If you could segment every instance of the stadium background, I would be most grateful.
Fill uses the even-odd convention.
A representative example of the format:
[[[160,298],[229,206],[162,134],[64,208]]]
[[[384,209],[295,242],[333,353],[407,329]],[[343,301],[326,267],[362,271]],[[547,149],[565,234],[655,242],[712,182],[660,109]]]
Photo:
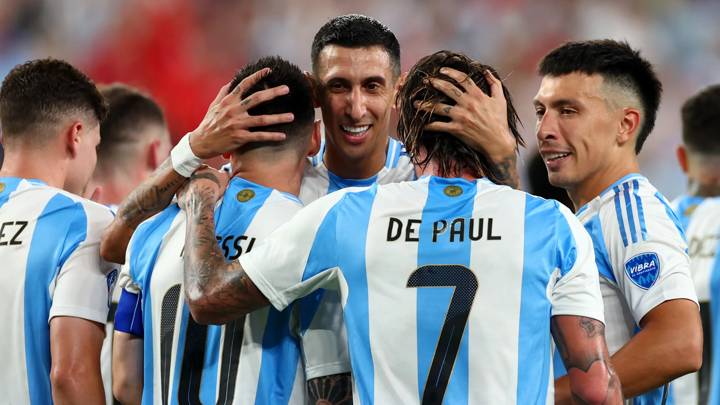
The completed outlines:
[[[196,125],[219,88],[240,66],[262,55],[278,54],[310,70],[310,45],[315,31],[331,17],[351,12],[371,15],[388,25],[401,42],[403,71],[407,69],[420,57],[439,49],[458,50],[498,68],[513,95],[524,126],[523,133],[530,147],[523,154],[534,153],[534,113],[531,101],[540,83],[534,69],[542,55],[564,41],[606,37],[627,40],[655,65],[665,88],[656,126],[640,157],[642,170],[667,197],[674,197],[683,191],[686,184],[673,154],[680,139],[679,108],[685,99],[703,87],[720,81],[720,2],[716,0],[575,1],[571,0],[456,0],[434,1],[406,0],[299,0],[293,1],[259,0],[0,0],[0,78],[15,65],[29,59],[50,56],[68,60],[88,73],[97,82],[123,81],[149,91],[165,109],[174,140]]]

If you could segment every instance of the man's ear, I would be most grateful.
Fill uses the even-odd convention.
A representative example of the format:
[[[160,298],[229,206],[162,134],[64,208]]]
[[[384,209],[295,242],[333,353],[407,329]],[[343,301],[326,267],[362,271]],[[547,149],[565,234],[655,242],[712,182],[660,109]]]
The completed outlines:
[[[617,134],[617,141],[619,145],[623,145],[630,141],[636,140],[640,126],[640,122],[641,118],[639,109],[629,107],[622,110],[624,114],[619,125],[619,130]]]
[[[310,146],[307,155],[309,157],[315,156],[319,153],[321,145],[321,120],[315,120],[313,126],[313,132],[311,136]]]
[[[407,78],[409,72],[406,71],[401,74],[397,80],[394,87],[393,100],[393,107],[396,111],[400,109],[400,104],[398,95],[404,86],[406,82]]]
[[[147,144],[145,151],[145,159],[147,167],[150,172],[154,171],[165,159],[161,156],[162,150],[161,140],[156,139]]]
[[[684,173],[687,174],[688,172],[688,161],[687,150],[684,145],[679,145],[676,150],[676,156],[679,164]]]
[[[83,135],[82,131],[83,129],[83,125],[80,121],[76,121],[66,128],[64,136],[65,148],[70,157],[74,159],[77,157],[78,153],[79,144]]]
[[[319,86],[319,83],[315,77],[311,72],[304,71],[305,76],[310,84],[313,102],[313,108],[320,108],[320,98],[321,90]]]

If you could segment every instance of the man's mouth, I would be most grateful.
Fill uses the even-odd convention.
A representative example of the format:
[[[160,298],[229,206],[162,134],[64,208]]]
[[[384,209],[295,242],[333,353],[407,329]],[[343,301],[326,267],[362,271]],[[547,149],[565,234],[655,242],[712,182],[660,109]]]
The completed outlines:
[[[342,125],[341,128],[344,132],[350,136],[356,137],[360,137],[361,136],[370,129],[371,126],[369,125],[358,126]]]
[[[564,152],[560,153],[549,153],[544,156],[546,162],[548,163],[560,160],[570,155],[570,153]]]

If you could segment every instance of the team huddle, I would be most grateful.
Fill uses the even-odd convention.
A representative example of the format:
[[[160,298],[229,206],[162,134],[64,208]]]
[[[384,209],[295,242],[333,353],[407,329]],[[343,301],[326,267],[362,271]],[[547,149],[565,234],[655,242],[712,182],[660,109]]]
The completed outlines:
[[[67,62],[45,58],[14,67],[0,87],[0,125],[5,154],[0,175],[0,315],[7,325],[0,339],[2,403],[243,404],[720,404],[720,359],[712,353],[716,346],[720,263],[717,259],[720,212],[720,86],[709,87],[683,106],[683,143],[677,155],[689,182],[688,194],[671,203],[640,173],[637,157],[654,126],[663,88],[651,64],[625,42],[598,40],[564,43],[543,57],[537,70],[542,80],[534,100],[537,143],[550,183],[566,190],[574,208],[518,190],[517,157],[523,141],[512,96],[493,67],[446,49],[421,58],[407,73],[400,72],[400,45],[390,29],[368,16],[346,15],[331,19],[316,33],[311,50],[312,72],[306,73],[279,56],[264,57],[243,67],[218,93],[200,124],[171,148],[162,112],[149,97],[124,85],[98,86]],[[222,156],[230,161],[218,171],[202,162]],[[397,138],[389,136],[393,112],[397,114]],[[321,110],[322,122],[315,121],[315,107]]]

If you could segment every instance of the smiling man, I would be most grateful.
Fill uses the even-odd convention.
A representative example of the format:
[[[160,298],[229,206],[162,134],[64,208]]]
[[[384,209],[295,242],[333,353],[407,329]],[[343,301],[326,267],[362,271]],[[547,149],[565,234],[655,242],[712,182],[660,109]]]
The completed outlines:
[[[606,334],[612,361],[623,387],[624,395],[629,398],[648,393],[633,400],[635,404],[661,404],[665,395],[662,390],[651,391],[682,375],[698,369],[701,361],[702,334],[696,297],[690,274],[684,234],[666,199],[639,172],[637,156],[653,127],[662,88],[650,64],[626,43],[609,40],[568,43],[550,52],[540,63],[541,85],[534,101],[537,117],[537,136],[540,152],[546,164],[550,182],[567,190],[580,220],[593,238],[605,308]],[[566,377],[556,381],[556,403],[566,403],[570,401]]]

